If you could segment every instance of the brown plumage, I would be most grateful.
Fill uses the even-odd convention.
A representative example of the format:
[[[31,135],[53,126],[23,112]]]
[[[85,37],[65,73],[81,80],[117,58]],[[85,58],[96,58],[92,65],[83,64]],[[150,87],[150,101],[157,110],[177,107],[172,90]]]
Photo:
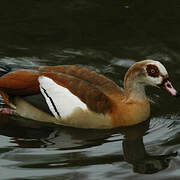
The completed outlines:
[[[36,119],[36,115],[31,112],[34,107],[21,100],[21,96],[28,96],[40,93],[38,78],[41,76],[49,77],[51,79],[57,84],[69,90],[74,95],[87,105],[88,111],[78,110],[75,111],[65,119],[56,119],[48,115],[48,120],[60,124],[83,128],[111,128],[136,124],[145,120],[149,117],[150,111],[150,107],[144,91],[144,84],[156,86],[164,81],[168,76],[167,72],[162,64],[156,61],[150,60],[145,60],[137,63],[130,68],[126,74],[124,81],[125,92],[123,95],[120,88],[116,83],[102,75],[101,75],[86,68],[70,65],[54,66],[35,66],[29,69],[22,69],[8,72],[0,77],[0,93],[7,104],[14,108],[16,106],[18,114],[22,116],[37,120],[43,120],[39,118],[47,115],[38,110],[33,110],[35,113],[40,114]],[[13,101],[10,98],[15,97]],[[23,107],[21,104],[24,103]]]
[[[110,102],[108,98],[100,89],[101,85],[104,90],[104,86],[108,87],[110,91],[114,85],[113,81],[111,85],[110,80],[101,75],[100,75],[85,68],[77,68],[74,66],[55,66],[53,67],[42,67],[32,71],[28,70],[21,70],[9,73],[5,75],[0,78],[0,83],[1,93],[5,98],[5,94],[22,96],[26,95],[30,95],[40,93],[38,77],[43,75],[51,78],[58,84],[69,89],[72,93],[79,97],[83,102],[87,104],[89,108],[95,112],[99,113],[103,113],[107,112],[110,108]],[[86,72],[86,78],[79,78],[85,73],[80,72]],[[93,76],[95,81],[93,84]],[[7,98],[3,99],[7,102]],[[94,102],[98,102],[95,105]],[[89,78],[87,77],[89,73]],[[99,80],[102,79],[102,81]],[[74,72],[74,77],[73,75]]]

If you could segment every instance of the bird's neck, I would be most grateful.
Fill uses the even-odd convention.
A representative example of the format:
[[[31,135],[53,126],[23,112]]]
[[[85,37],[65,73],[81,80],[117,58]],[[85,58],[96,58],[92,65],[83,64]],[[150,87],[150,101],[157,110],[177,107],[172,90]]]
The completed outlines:
[[[124,86],[125,92],[124,90],[124,95],[127,100],[138,101],[142,101],[147,100],[147,97],[146,96],[144,84],[139,81],[138,78],[135,77],[127,74],[125,77]]]

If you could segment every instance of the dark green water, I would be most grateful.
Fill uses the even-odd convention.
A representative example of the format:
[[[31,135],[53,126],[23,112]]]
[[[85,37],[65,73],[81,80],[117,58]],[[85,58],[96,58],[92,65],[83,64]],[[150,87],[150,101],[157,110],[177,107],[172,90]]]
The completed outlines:
[[[1,1],[0,12],[0,63],[7,64],[19,67],[23,65],[50,65],[71,64],[82,65],[103,74],[122,86],[124,75],[130,65],[137,61],[149,58],[160,61],[165,65],[176,88],[180,90],[180,26],[179,22],[180,16],[180,2],[167,0],[152,1],[134,0],[122,0],[106,1],[68,0],[64,1],[32,0],[26,1],[18,0],[10,1]],[[147,95],[151,102],[152,115],[150,121],[130,128],[104,131],[90,130],[83,130],[72,128],[43,125],[21,119],[7,117],[2,116],[0,120],[0,180],[10,179],[15,180],[28,179],[42,180],[46,179],[71,180],[83,180],[88,179],[93,180],[104,179],[111,180],[124,179],[147,180],[156,179],[161,180],[180,179],[180,100],[169,96],[165,91],[147,87]]]

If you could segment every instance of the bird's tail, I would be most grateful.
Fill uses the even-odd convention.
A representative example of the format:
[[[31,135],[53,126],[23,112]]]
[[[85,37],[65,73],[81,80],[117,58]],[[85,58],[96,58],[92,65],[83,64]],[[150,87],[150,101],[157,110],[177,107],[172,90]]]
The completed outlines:
[[[11,70],[11,68],[9,66],[5,65],[0,65],[0,77],[4,75],[5,74],[9,73]]]

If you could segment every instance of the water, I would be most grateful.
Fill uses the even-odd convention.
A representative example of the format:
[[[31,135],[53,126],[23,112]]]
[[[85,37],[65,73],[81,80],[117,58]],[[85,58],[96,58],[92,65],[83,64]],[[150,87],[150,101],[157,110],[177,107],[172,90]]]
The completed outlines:
[[[180,45],[178,20],[180,15],[179,10],[179,1],[152,1],[148,2],[142,1],[117,1],[100,3],[100,1],[67,1],[63,2],[55,1],[31,1],[23,3],[23,1],[3,2],[0,8],[0,63],[17,67],[37,65],[49,65],[72,64],[87,67],[110,78],[122,87],[123,77],[129,66],[137,61],[149,58],[161,61],[167,68],[174,86],[180,90],[179,67],[180,58],[179,49]],[[37,180],[46,179],[83,179],[93,180],[102,179],[114,180],[119,179],[159,179],[180,179],[180,173],[180,130],[179,100],[169,96],[166,92],[155,88],[147,87],[147,95],[151,103],[151,120],[130,128],[120,128],[112,130],[85,130],[37,123],[20,118],[1,116],[0,127],[0,180],[33,179]]]

